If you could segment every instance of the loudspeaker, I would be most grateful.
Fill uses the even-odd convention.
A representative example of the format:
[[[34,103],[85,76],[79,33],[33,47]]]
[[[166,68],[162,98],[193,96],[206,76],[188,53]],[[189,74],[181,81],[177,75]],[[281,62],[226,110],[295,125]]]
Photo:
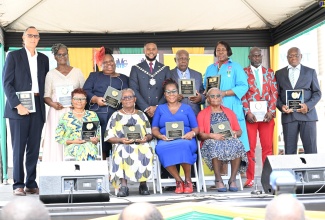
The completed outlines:
[[[107,202],[110,200],[109,195],[109,186],[108,165],[106,160],[104,161],[73,161],[51,162],[40,162],[39,179],[39,194],[40,200],[44,203],[57,203],[102,202]]]
[[[299,194],[321,192],[325,192],[325,154],[302,154],[298,155],[277,155],[267,156],[262,171],[261,182],[265,193],[276,194],[270,183],[270,174],[275,170],[286,170],[293,174],[296,180],[296,193]]]

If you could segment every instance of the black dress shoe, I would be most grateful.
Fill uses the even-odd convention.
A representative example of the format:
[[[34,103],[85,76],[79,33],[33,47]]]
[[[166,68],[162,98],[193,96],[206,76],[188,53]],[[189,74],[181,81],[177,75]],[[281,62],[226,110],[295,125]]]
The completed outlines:
[[[146,184],[140,184],[139,189],[139,194],[142,195],[150,195],[150,193]]]
[[[117,197],[124,197],[129,196],[129,190],[127,186],[121,186],[118,193],[117,192]]]

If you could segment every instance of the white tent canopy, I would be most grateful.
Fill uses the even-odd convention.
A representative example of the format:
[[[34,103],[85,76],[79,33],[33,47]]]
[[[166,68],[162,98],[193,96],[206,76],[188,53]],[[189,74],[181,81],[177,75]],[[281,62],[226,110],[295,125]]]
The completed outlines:
[[[90,1],[84,0],[0,0],[0,23],[5,32],[20,32],[25,30],[30,25],[37,27],[40,32],[53,33],[145,33],[174,31],[219,30],[267,29],[278,26],[284,21],[315,3],[315,0],[274,0],[270,1],[252,0],[230,0],[226,1],[210,0],[151,0],[139,0],[135,1],[131,0],[94,0]]]

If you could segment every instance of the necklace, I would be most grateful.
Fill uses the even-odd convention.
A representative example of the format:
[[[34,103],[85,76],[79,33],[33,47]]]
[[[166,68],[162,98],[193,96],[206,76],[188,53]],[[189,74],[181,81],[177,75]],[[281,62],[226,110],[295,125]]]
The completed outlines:
[[[73,110],[73,113],[79,115],[80,115],[85,113],[85,109],[83,112],[77,112]]]
[[[124,110],[124,108],[122,108],[122,110],[125,114],[130,115],[134,114],[135,112],[135,108],[134,108],[132,113],[129,113]]]

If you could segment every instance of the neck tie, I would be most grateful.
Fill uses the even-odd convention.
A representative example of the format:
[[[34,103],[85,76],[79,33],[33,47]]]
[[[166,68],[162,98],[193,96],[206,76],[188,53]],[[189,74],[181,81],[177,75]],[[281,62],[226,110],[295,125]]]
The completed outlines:
[[[186,79],[186,73],[184,72],[182,72],[182,78],[185,79]]]
[[[154,72],[153,71],[153,66],[152,68],[153,63],[151,62],[149,63],[150,69],[150,73]]]
[[[259,89],[260,95],[262,94],[261,84],[259,78],[259,69],[256,69],[254,70],[255,74],[255,82],[258,89]]]
[[[291,68],[291,71],[289,75],[289,79],[292,86],[293,89],[295,85],[295,80],[294,73],[296,69],[297,68]]]

